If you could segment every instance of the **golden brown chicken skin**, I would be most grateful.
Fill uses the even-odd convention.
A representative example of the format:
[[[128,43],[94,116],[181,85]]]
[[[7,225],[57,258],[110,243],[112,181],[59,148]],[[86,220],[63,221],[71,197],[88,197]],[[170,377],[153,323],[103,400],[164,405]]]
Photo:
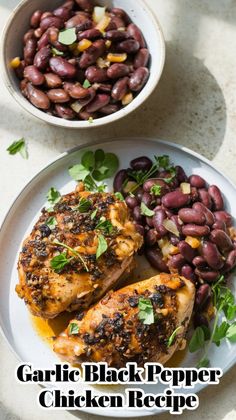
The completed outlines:
[[[20,298],[23,298],[32,314],[45,318],[52,318],[64,311],[72,311],[87,308],[104,295],[107,290],[116,286],[119,280],[133,268],[133,255],[141,247],[143,239],[136,230],[134,224],[130,218],[129,212],[125,202],[119,200],[115,195],[108,193],[93,193],[85,191],[80,184],[76,191],[62,197],[50,212],[44,209],[40,218],[37,222],[28,238],[24,241],[18,264],[19,280],[16,290]],[[53,268],[51,260],[60,254],[69,261],[62,269]],[[99,243],[99,237],[103,239],[103,249],[105,240],[108,248],[100,257],[96,256]],[[85,199],[90,203],[89,208],[82,212],[78,208],[81,203],[81,199]],[[47,226],[48,217],[53,218],[56,226],[52,229]]]
[[[86,361],[95,362],[107,362],[110,366],[119,367],[125,366],[126,362],[135,361],[141,366],[146,362],[157,362],[165,364],[177,349],[185,336],[186,331],[192,313],[195,291],[194,285],[188,279],[171,274],[161,274],[145,280],[128,286],[114,292],[110,292],[98,303],[86,312],[80,314],[70,322],[68,328],[54,341],[54,350],[64,359],[74,364]],[[149,325],[144,322],[150,322],[150,318],[143,319],[142,306],[144,302],[151,304],[155,321]]]

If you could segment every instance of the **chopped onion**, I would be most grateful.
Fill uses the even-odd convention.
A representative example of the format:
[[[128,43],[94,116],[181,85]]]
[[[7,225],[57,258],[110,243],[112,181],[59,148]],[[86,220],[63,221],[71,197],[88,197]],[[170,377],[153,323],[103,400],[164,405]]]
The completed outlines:
[[[180,188],[183,194],[190,194],[191,192],[191,187],[189,183],[184,182],[180,184]]]
[[[93,17],[93,21],[96,23],[98,23],[104,18],[106,10],[106,7],[101,7],[98,6],[94,7]]]
[[[79,113],[83,107],[84,106],[80,104],[79,101],[76,101],[70,105],[73,110],[77,113]]]
[[[171,220],[169,219],[165,219],[163,222],[163,226],[170,232],[177,236],[178,238],[179,236],[179,232],[177,228],[175,223]]]
[[[111,63],[107,60],[105,60],[101,57],[99,57],[96,62],[98,67],[101,68],[101,69],[110,67]]]

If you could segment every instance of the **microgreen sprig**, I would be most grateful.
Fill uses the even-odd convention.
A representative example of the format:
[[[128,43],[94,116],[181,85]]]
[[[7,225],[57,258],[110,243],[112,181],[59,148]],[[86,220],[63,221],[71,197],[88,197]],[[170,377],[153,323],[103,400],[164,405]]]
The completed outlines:
[[[88,267],[84,259],[79,252],[74,249],[70,247],[66,244],[56,240],[51,243],[54,245],[62,246],[68,250],[76,257],[81,261],[84,267],[87,272],[89,271]],[[68,264],[71,260],[71,259],[67,261],[69,261]],[[55,259],[50,260],[52,261]],[[54,258],[56,258],[55,256]]]

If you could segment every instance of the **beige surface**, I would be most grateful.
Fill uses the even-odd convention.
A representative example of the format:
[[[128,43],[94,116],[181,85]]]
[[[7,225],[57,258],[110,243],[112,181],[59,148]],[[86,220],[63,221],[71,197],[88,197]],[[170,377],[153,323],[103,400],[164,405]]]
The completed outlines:
[[[235,152],[235,130],[236,50],[235,46],[236,32],[236,2],[232,0],[148,0],[162,24],[167,42],[167,59],[164,74],[157,90],[139,111],[122,121],[103,129],[89,130],[81,132],[60,130],[42,124],[18,108],[4,88],[0,83],[0,165],[1,171],[0,184],[1,198],[0,219],[4,215],[12,199],[33,174],[59,153],[78,144],[91,140],[124,135],[137,135],[154,136],[182,143],[208,157],[236,183]],[[15,383],[14,375],[16,360],[1,338],[0,374],[0,396],[1,404],[0,419],[42,420],[47,419],[72,420],[76,417],[83,420],[90,418],[82,413],[43,412],[35,404],[38,386],[23,386]],[[226,420],[236,420],[236,367],[223,377],[219,387],[210,387],[200,394],[200,407],[196,412],[186,413],[181,418]],[[10,157],[5,151],[9,143],[23,136],[28,140],[30,157],[26,163],[20,156]],[[17,4],[17,0],[0,0],[0,21],[2,26],[12,8]],[[161,415],[159,420],[170,419],[170,415]]]

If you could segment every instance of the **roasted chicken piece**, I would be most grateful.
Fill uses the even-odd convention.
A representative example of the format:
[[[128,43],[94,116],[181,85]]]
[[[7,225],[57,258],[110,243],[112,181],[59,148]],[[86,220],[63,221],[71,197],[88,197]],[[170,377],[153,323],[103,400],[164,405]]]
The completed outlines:
[[[42,214],[29,236],[24,242],[18,263],[19,283],[15,288],[20,298],[24,298],[26,304],[33,315],[45,318],[52,318],[64,311],[81,310],[87,308],[104,295],[107,290],[115,287],[123,275],[128,273],[133,267],[134,253],[141,247],[143,240],[130,217],[128,209],[124,201],[119,200],[114,194],[106,193],[92,193],[84,190],[81,183],[76,191],[61,197],[60,201],[50,211],[43,209]]]
[[[136,362],[141,366],[146,362],[157,362],[165,364],[182,343],[192,313],[195,291],[194,285],[188,280],[175,274],[161,274],[148,279],[125,287],[115,292],[110,292],[99,302],[85,313],[81,312],[76,318],[71,321],[66,330],[57,337],[54,343],[54,350],[64,359],[73,364],[84,362],[106,362],[110,365],[118,368],[125,366],[126,362]]]

